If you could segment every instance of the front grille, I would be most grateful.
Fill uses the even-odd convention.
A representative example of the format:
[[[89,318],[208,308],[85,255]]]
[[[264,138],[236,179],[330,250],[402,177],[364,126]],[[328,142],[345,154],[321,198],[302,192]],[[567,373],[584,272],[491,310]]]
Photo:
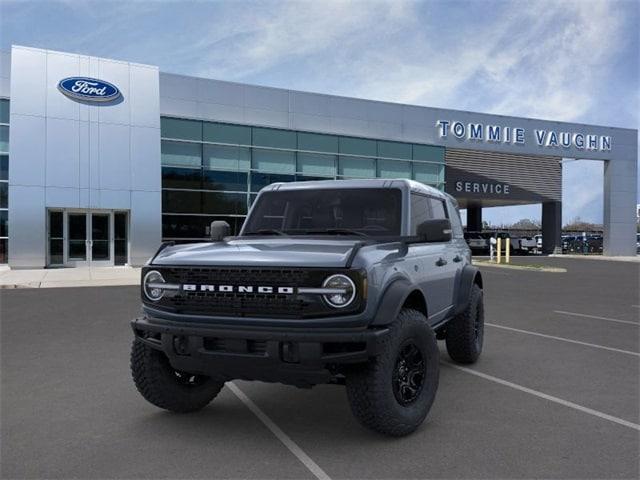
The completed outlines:
[[[360,302],[359,294],[351,307],[337,311],[327,306],[319,295],[264,293],[248,293],[209,291],[188,291],[182,290],[174,294],[168,293],[158,302],[150,304],[154,308],[158,308],[172,312],[192,315],[279,318],[304,318],[351,313],[358,308]],[[154,268],[160,271],[167,283],[202,285],[253,286],[270,286],[277,292],[277,287],[320,287],[322,283],[329,275],[337,273],[337,270],[292,268],[280,269],[239,268],[171,267],[169,268]],[[352,277],[356,285],[360,285],[359,273],[351,271],[342,271]]]

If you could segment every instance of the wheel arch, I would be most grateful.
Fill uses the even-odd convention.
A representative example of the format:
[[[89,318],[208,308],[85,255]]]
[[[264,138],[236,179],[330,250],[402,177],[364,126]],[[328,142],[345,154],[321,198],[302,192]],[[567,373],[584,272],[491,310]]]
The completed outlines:
[[[377,310],[371,325],[386,325],[394,321],[402,308],[411,308],[423,313],[428,319],[428,308],[425,296],[419,287],[414,285],[405,278],[398,278],[389,284],[389,286],[385,289],[381,299],[378,304]]]
[[[461,313],[467,305],[471,291],[473,285],[477,285],[480,289],[483,289],[483,280],[482,275],[479,269],[472,265],[466,265],[461,273],[456,295],[455,314]]]

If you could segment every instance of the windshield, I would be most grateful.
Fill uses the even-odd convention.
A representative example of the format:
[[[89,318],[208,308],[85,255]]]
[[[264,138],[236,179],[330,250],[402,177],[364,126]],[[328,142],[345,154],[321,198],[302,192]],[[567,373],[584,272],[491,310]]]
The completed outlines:
[[[397,189],[369,188],[352,189],[289,190],[266,192],[260,195],[245,225],[243,235],[270,234],[300,235],[313,234],[371,236],[400,236],[401,214],[401,191]]]

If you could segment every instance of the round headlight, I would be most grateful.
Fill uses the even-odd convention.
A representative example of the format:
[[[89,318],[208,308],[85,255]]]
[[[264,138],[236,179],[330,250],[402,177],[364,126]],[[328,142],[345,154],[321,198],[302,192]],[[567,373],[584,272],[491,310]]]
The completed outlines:
[[[356,294],[356,290],[355,285],[351,279],[347,276],[342,274],[335,274],[326,279],[323,284],[323,288],[333,290],[333,292],[323,295],[324,300],[331,306],[335,308],[343,308],[351,304],[355,298]]]
[[[157,270],[152,270],[147,273],[144,278],[143,283],[143,290],[147,298],[152,301],[159,301],[163,296],[165,290],[158,285],[166,283],[161,274]]]

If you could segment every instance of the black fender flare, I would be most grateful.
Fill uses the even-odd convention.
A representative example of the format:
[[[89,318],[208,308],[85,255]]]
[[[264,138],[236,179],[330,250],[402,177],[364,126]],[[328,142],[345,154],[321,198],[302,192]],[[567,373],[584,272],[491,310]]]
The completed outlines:
[[[391,281],[384,291],[381,299],[378,303],[377,310],[370,325],[387,325],[394,321],[399,313],[405,301],[411,292],[417,288],[404,277],[401,277]]]
[[[455,309],[454,313],[457,315],[463,312],[468,303],[471,290],[474,283],[479,283],[479,285],[482,289],[483,284],[482,280],[482,276],[478,268],[472,265],[466,265],[462,271],[458,285],[456,298]]]

